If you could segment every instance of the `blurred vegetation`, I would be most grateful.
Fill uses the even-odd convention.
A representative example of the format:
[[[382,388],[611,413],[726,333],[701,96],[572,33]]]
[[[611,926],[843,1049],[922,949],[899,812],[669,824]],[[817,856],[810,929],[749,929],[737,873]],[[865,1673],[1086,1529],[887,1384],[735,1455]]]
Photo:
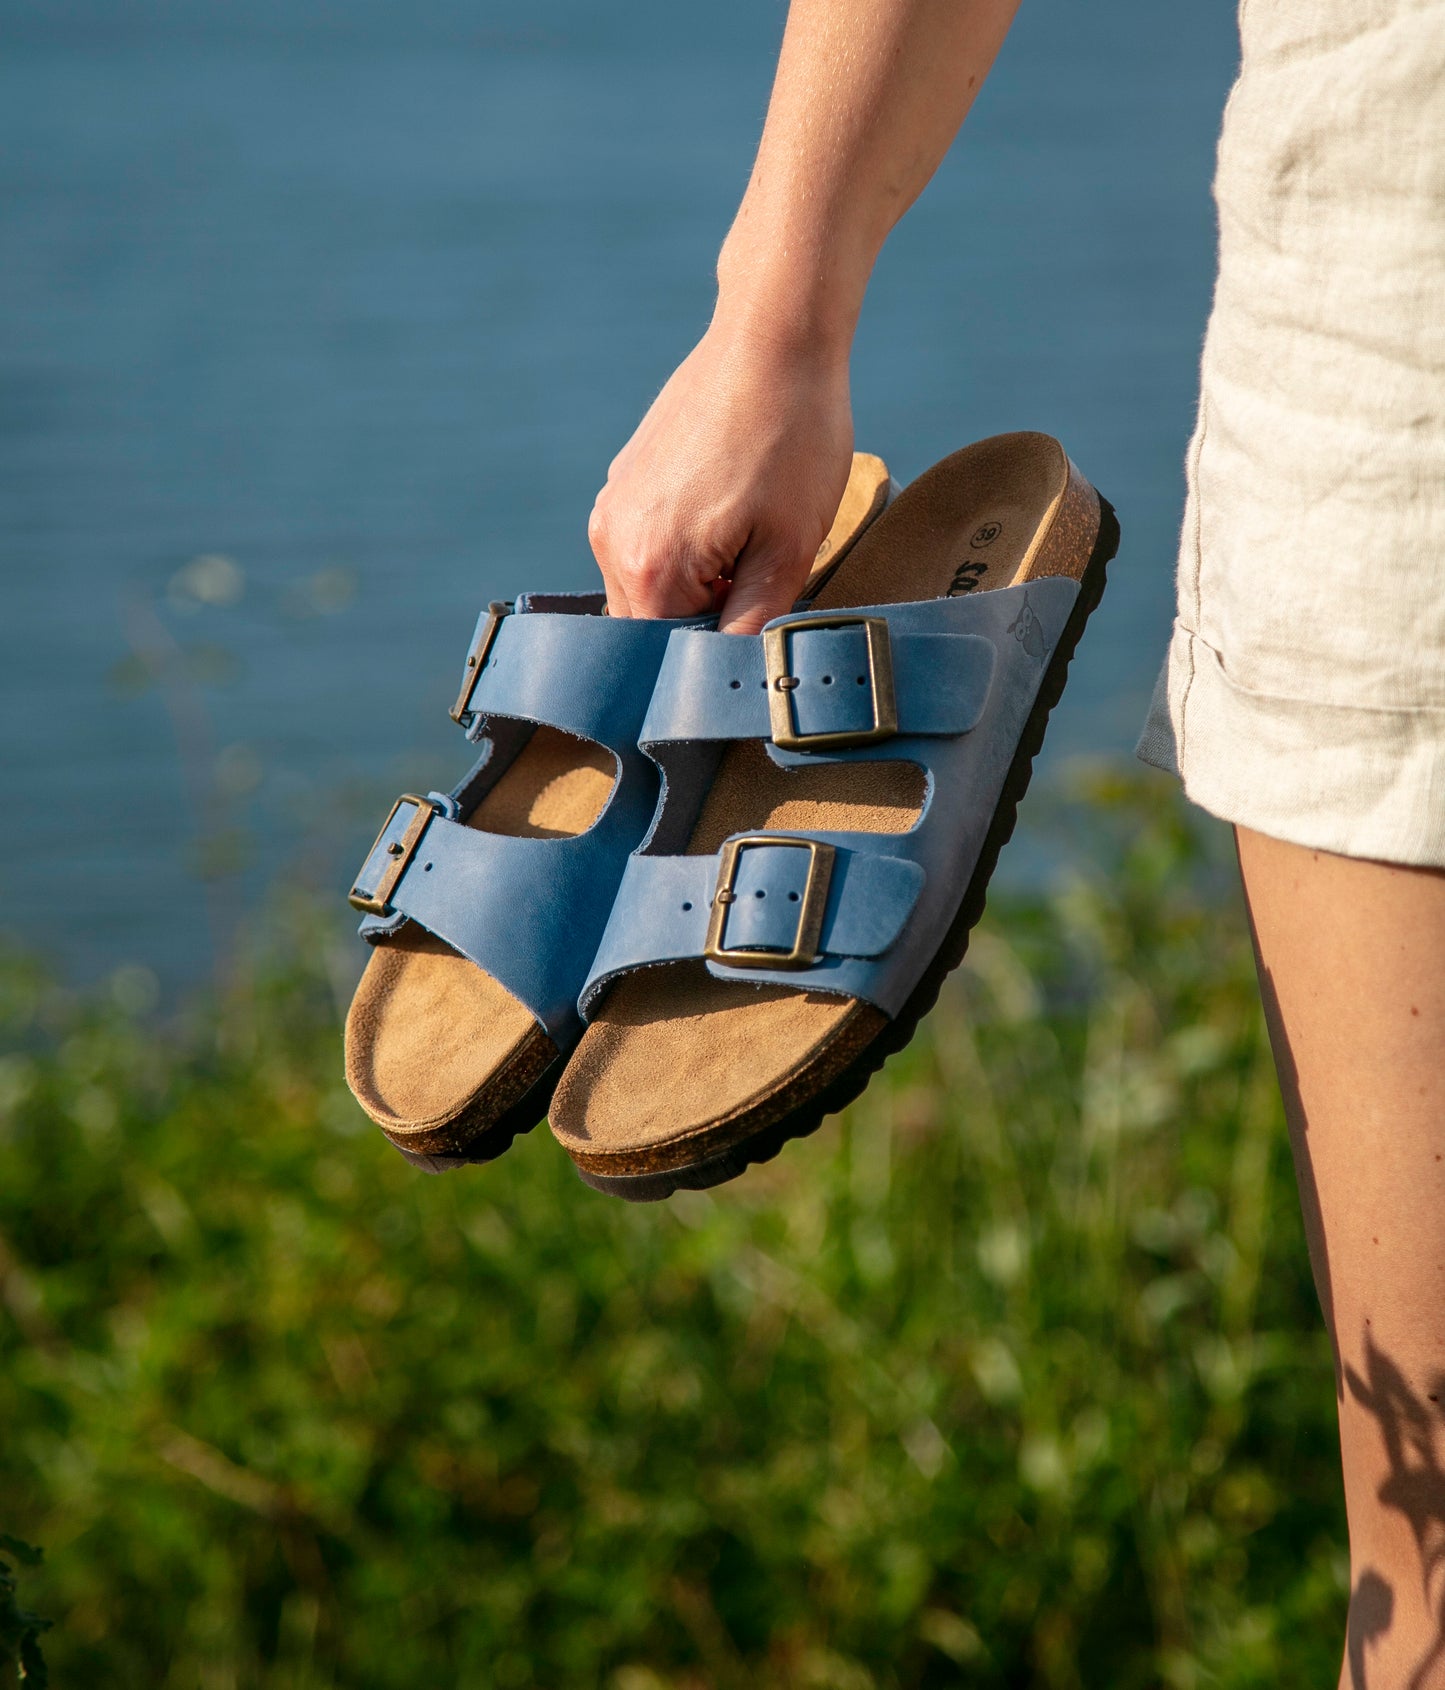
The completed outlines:
[[[0,1660],[19,1681],[36,1690],[46,1690],[48,1674],[38,1640],[50,1623],[22,1607],[17,1598],[17,1583],[13,1562],[25,1567],[38,1566],[43,1558],[42,1552],[16,1538],[0,1532]]]
[[[332,931],[295,909],[287,943],[181,1026],[155,1027],[133,982],[76,999],[17,956],[0,968],[0,1528],[46,1547],[44,1564],[20,1569],[20,1599],[55,1622],[44,1644],[58,1684],[414,1690],[415,1685],[701,1690],[948,1686],[1321,1686],[1337,1675],[1347,1584],[1329,1354],[1316,1311],[1245,931],[1217,833],[1196,831],[1165,787],[1104,776],[1060,816],[1074,862],[1098,866],[1054,895],[995,897],[964,966],[913,1044],[846,1115],[731,1187],[637,1209],[587,1190],[542,1127],[495,1165],[428,1179],[394,1155],[352,1104],[340,1076],[338,995],[322,966]]]

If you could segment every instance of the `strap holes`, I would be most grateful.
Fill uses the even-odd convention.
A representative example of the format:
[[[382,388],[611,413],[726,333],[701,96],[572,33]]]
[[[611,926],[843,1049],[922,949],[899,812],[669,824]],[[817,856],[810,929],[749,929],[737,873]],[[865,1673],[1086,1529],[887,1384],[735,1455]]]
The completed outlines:
[[[759,899],[765,898],[766,894],[764,889],[759,888],[755,892],[755,897]]]
[[[867,677],[864,675],[860,675],[856,677],[856,684],[861,686],[867,684]]]
[[[683,911],[690,912],[693,908],[693,903],[689,900],[682,903],[681,907]]]
[[[424,866],[424,872],[430,872],[433,867],[433,862],[427,862]]]
[[[742,683],[737,679],[732,679],[729,684],[731,690],[738,690]]]
[[[830,675],[825,675],[821,677],[822,685],[831,685],[833,682],[833,677]]]
[[[789,901],[798,902],[799,900],[799,895],[796,891],[788,892],[788,897]]]

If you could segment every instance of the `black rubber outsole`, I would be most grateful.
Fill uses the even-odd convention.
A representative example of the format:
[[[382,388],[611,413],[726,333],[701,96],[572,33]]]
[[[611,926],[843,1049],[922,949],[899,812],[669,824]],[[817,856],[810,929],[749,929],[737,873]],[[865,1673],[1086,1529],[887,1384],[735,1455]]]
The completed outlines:
[[[1117,553],[1121,534],[1116,514],[1109,501],[1099,494],[1101,521],[1095,544],[1081,581],[1081,589],[1040,686],[1038,697],[1022,734],[976,866],[945,941],[900,1012],[845,1070],[803,1105],[722,1152],[678,1169],[630,1176],[601,1175],[577,1168],[580,1179],[593,1188],[634,1202],[660,1202],[680,1190],[707,1190],[741,1175],[749,1166],[772,1160],[789,1141],[812,1134],[825,1119],[856,1099],[888,1058],[910,1043],[924,1015],[933,1007],[945,978],[964,961],[971,932],[984,912],[988,885],[1001,851],[1015,829],[1018,808],[1030,785],[1033,763],[1041,747],[1051,713],[1061,698],[1074,652],[1105,587],[1107,566]]]

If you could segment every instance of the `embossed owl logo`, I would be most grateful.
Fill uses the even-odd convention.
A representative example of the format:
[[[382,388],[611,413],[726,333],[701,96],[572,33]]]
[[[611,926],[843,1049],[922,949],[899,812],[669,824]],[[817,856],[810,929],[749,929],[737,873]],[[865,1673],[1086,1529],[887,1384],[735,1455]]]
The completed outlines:
[[[1044,636],[1042,625],[1032,607],[1026,591],[1017,616],[1007,627],[1006,632],[1012,634],[1018,642],[1030,656],[1041,662],[1047,657],[1050,647]]]

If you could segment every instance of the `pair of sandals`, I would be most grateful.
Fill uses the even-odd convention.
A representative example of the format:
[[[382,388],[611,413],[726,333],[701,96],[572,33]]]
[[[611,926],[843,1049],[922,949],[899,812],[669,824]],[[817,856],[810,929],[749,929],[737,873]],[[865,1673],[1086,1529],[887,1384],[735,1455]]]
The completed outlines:
[[[888,1055],[904,1046],[964,951],[1073,653],[1119,540],[1114,513],[1048,435],[999,435],[953,453],[900,493],[879,458],[858,454],[838,515],[795,610],[753,637],[717,633],[715,619],[651,621],[607,617],[601,594],[527,594],[480,617],[452,714],[481,754],[456,789],[398,799],[351,892],[374,950],[347,1016],[346,1074],[354,1094],[396,1147],[431,1170],[494,1158],[545,1116],[587,1184],[638,1201],[715,1185],[770,1157],[856,1096]]]

